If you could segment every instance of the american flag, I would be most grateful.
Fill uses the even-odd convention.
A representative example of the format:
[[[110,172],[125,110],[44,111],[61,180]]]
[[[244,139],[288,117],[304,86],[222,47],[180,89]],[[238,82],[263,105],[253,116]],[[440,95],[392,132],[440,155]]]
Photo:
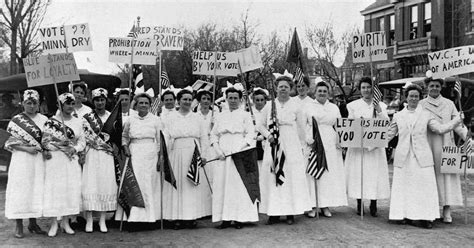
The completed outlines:
[[[314,142],[311,147],[311,153],[310,151],[309,161],[306,172],[310,175],[316,179],[320,179],[323,174],[325,170],[328,170],[324,147],[319,131],[319,128],[317,122],[313,116],[312,120],[313,130],[313,136]]]
[[[455,91],[458,95],[460,98],[462,95],[461,80],[460,82],[459,78],[457,78],[455,82],[454,89]]]
[[[302,82],[304,77],[304,74],[301,68],[297,66],[295,70],[295,80],[298,82]]]
[[[193,154],[193,155],[190,166],[189,167],[187,175],[187,178],[191,180],[196,186],[199,185],[200,178],[199,173],[199,168],[202,167],[202,161],[201,156],[197,145],[195,142],[195,148]]]
[[[127,37],[132,38],[136,38],[138,37],[137,28],[135,26],[135,22],[128,34]]]
[[[379,88],[378,83],[375,83],[374,81],[373,92],[373,105],[376,106],[377,106],[382,99],[382,94]]]
[[[153,101],[150,108],[150,113],[155,114],[153,115],[158,115],[158,112],[160,103],[160,99],[159,97],[155,97]]]
[[[161,142],[160,149],[160,153],[157,165],[157,169],[159,172],[161,168],[163,171],[165,181],[169,182],[176,190],[177,188],[176,179],[173,172],[168,155],[168,153],[165,138],[162,131],[160,131],[160,138]]]
[[[287,60],[287,62],[295,64],[295,68],[294,72],[295,78],[298,82],[302,82],[304,77],[304,73],[303,69],[305,68],[304,65],[302,48],[299,40],[297,32],[295,28],[288,53]]]
[[[275,173],[277,185],[282,185],[284,182],[284,178],[285,176],[283,170],[285,159],[285,155],[282,148],[280,144],[279,133],[278,121],[276,115],[276,106],[275,101],[272,101],[271,117],[269,124],[269,130],[275,141],[271,145],[271,152],[273,160],[273,164],[271,168],[271,172]]]
[[[209,91],[212,89],[213,85],[212,83],[205,81],[202,80],[198,80],[192,85],[193,91],[200,91],[198,90],[203,89]]]
[[[170,85],[170,81],[167,73],[166,70],[164,63],[163,62],[163,67],[161,73],[161,85],[163,89],[168,88]]]
[[[468,136],[462,147],[465,153],[469,156],[471,155],[473,146],[472,141],[469,136]]]

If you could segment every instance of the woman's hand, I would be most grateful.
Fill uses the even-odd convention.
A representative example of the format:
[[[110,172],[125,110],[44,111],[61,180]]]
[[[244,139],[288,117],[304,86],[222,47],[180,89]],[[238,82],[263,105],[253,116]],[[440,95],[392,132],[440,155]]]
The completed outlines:
[[[22,148],[23,151],[33,155],[36,155],[38,152],[38,150],[34,147],[25,146],[23,147]]]
[[[274,143],[275,141],[274,137],[272,136],[274,135],[269,135],[268,140],[270,143]]]
[[[52,156],[50,152],[50,151],[44,150],[43,153],[42,151],[43,159],[48,160],[52,158]]]
[[[207,161],[207,159],[203,158],[201,158],[202,163],[202,167],[204,167],[206,165]]]
[[[381,106],[380,108],[380,104],[377,104],[375,107],[375,109],[377,113],[381,113],[382,111]]]
[[[124,145],[123,147],[125,156],[130,157],[131,155],[129,148],[127,145]]]

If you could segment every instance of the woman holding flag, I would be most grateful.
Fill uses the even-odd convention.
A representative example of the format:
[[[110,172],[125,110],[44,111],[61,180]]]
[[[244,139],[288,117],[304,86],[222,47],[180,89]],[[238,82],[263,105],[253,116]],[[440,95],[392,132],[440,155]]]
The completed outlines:
[[[377,199],[385,199],[389,198],[390,194],[388,167],[385,150],[384,148],[349,148],[345,160],[346,173],[347,177],[348,196],[357,199],[357,214],[361,215],[362,198],[371,200],[370,207],[370,215],[377,218]],[[348,118],[379,118],[388,119],[388,115],[386,111],[386,105],[374,96],[372,80],[368,77],[364,77],[360,79],[358,88],[361,93],[362,98],[349,103],[347,107],[349,114]],[[361,185],[363,181],[363,196],[361,190]],[[364,172],[361,179],[361,169]],[[360,164],[363,158],[363,165]]]
[[[324,82],[319,82],[316,86],[316,101],[308,105],[306,116],[306,141],[309,146],[315,142],[313,138],[313,117],[318,125],[319,133],[324,147],[324,151],[327,163],[327,169],[323,171],[321,177],[316,180],[317,186],[317,207],[321,208],[323,216],[328,217],[332,217],[329,207],[347,206],[347,199],[345,179],[344,163],[342,155],[342,149],[339,144],[337,134],[333,127],[336,123],[337,119],[341,117],[339,109],[335,104],[328,102],[329,86]]]
[[[287,216],[286,222],[290,225],[294,223],[294,215],[298,215],[311,210],[314,204],[312,204],[306,171],[307,160],[304,157],[301,142],[306,137],[298,135],[304,134],[304,116],[301,107],[289,95],[292,88],[294,86],[292,78],[285,75],[278,74],[275,81],[277,96],[265,120],[261,129],[263,135],[267,138],[271,144],[265,149],[262,170],[268,170],[272,169],[273,173],[267,181],[266,194],[265,199],[263,199],[260,208],[260,213],[266,213],[269,217],[267,224],[273,224],[279,221],[280,216]]]
[[[24,238],[23,227],[23,219],[29,218],[28,230],[32,233],[41,234],[47,234],[36,224],[36,218],[42,217],[43,213],[43,194],[45,169],[44,158],[50,156],[49,152],[43,149],[41,142],[45,122],[47,121],[47,117],[38,113],[38,109],[40,97],[37,91],[33,90],[25,90],[22,103],[24,112],[14,116],[8,125],[7,130],[11,135],[5,143],[5,149],[12,152],[12,156],[8,173],[8,182],[6,187],[5,206],[5,215],[7,219],[16,219],[16,225],[15,238]]]
[[[206,216],[211,214],[211,199],[203,200],[201,191],[209,190],[208,186],[201,183],[199,177],[199,170],[202,165],[199,151],[201,142],[206,134],[204,131],[203,126],[197,114],[191,111],[191,104],[193,100],[192,90],[191,86],[181,90],[177,95],[179,110],[169,115],[163,124],[164,128],[164,133],[169,141],[168,146],[170,149],[170,161],[171,167],[176,179],[176,188],[169,184],[165,184],[163,190],[163,214],[165,219],[174,221],[174,229],[191,228],[195,228],[197,224],[196,219]]]
[[[100,219],[99,223],[100,231],[104,233],[108,232],[105,221],[107,211],[115,211],[117,199],[117,185],[115,179],[115,172],[113,154],[113,149],[108,142],[109,139],[108,134],[103,133],[102,129],[110,114],[105,108],[107,100],[108,91],[102,88],[98,88],[92,91],[92,101],[95,107],[93,111],[83,116],[87,123],[84,128],[85,135],[87,144],[85,162],[83,170],[82,185],[82,190],[83,210],[86,211],[86,224],[85,231],[89,233],[93,231],[93,226],[92,211],[96,211],[100,212]]]
[[[46,122],[42,140],[43,148],[51,152],[51,158],[46,161],[44,196],[44,209],[43,216],[48,217],[52,217],[52,224],[48,234],[51,237],[56,236],[59,227],[57,220],[62,217],[61,227],[66,234],[75,234],[69,224],[69,216],[79,214],[81,207],[81,167],[78,160],[78,153],[84,150],[86,143],[83,128],[84,121],[73,116],[75,97],[70,93],[64,93],[59,95],[60,111]]]

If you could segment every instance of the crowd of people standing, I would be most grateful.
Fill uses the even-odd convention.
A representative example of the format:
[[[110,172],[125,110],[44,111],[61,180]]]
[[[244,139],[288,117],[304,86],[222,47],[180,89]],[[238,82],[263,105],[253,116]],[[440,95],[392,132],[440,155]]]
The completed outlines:
[[[82,103],[88,90],[84,83],[73,85],[71,93],[60,94],[58,101],[60,108],[50,119],[38,113],[39,95],[35,90],[26,90],[23,95],[23,112],[12,118],[7,130],[11,135],[5,146],[12,154],[6,195],[5,216],[16,221],[15,237],[23,238],[23,219],[29,218],[28,231],[55,237],[59,229],[68,234],[76,233],[70,226],[71,218],[82,213],[86,220],[85,232],[93,232],[94,211],[98,214],[100,232],[107,233],[107,212],[115,212],[115,220],[131,223],[154,223],[163,219],[169,221],[174,229],[195,228],[202,217],[212,216],[212,222],[219,222],[218,228],[243,228],[245,222],[259,222],[259,213],[268,215],[266,223],[270,225],[280,222],[282,216],[288,225],[295,224],[295,216],[304,214],[312,219],[320,209],[322,216],[332,217],[331,208],[348,205],[348,197],[357,200],[357,215],[364,211],[362,199],[370,200],[369,214],[377,218],[377,200],[391,198],[389,219],[401,224],[419,223],[422,227],[431,228],[434,220],[441,217],[445,223],[452,223],[451,206],[463,204],[459,175],[440,173],[441,146],[453,143],[453,130],[464,140],[469,140],[466,127],[462,125],[462,118],[451,101],[440,96],[442,81],[427,79],[428,96],[423,100],[420,86],[410,85],[404,90],[408,105],[393,117],[389,131],[389,138],[400,137],[395,154],[392,188],[389,183],[389,169],[384,148],[348,148],[345,159],[334,126],[341,114],[339,108],[329,101],[330,87],[322,81],[316,85],[315,100],[308,96],[309,80],[295,81],[290,74],[276,76],[274,81],[275,99],[269,103],[269,91],[254,87],[251,95],[253,116],[247,111],[244,88],[237,84],[225,90],[226,107],[221,111],[213,105],[213,93],[205,90],[193,92],[191,87],[177,91],[165,90],[160,97],[163,104],[160,116],[149,112],[154,99],[145,93],[134,95],[132,109],[130,89],[117,89],[116,98],[121,105],[123,125],[122,143],[125,153],[130,159],[144,202],[144,207],[133,207],[127,212],[117,204],[118,186],[115,176],[113,151],[109,137],[100,132],[111,113],[105,110],[108,92],[101,88],[91,90],[93,110]],[[372,79],[365,77],[357,84],[362,97],[346,105],[349,118],[389,118],[384,103],[374,104]],[[254,201],[235,161],[230,155],[254,147],[257,151],[258,168],[249,168],[258,171],[258,180],[250,181],[260,196]],[[327,161],[327,170],[317,181],[306,172],[312,145],[315,141],[312,131],[313,119],[317,121]],[[197,169],[208,179],[197,185],[186,178],[196,149],[200,151],[203,166]],[[156,167],[162,152],[167,152],[176,181],[176,186],[164,181]],[[273,151],[276,141],[283,154],[282,178],[276,176]],[[43,231],[35,220],[41,217],[52,218],[49,232]],[[279,128],[278,138],[268,125],[276,120]],[[289,93],[296,86],[298,95],[292,98]],[[439,206],[443,207],[441,216]],[[193,109],[194,102],[199,104]]]

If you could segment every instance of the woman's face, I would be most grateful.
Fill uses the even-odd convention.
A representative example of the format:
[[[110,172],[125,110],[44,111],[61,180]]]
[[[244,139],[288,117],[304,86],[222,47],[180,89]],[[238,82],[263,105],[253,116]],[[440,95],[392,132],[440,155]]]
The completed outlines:
[[[303,82],[298,82],[298,84],[296,86],[298,94],[298,95],[302,97],[307,96],[308,91],[309,87]]]
[[[421,96],[417,90],[411,90],[408,92],[407,99],[407,103],[409,108],[411,109],[415,109],[417,106]]]
[[[322,104],[326,102],[328,98],[328,87],[322,86],[320,86],[316,88],[316,100]]]
[[[428,94],[430,97],[437,98],[440,94],[442,87],[440,82],[436,81],[430,81],[427,88],[428,90]]]
[[[171,109],[175,108],[175,99],[173,95],[167,94],[165,95],[164,95],[163,99],[163,103],[166,109]]]
[[[209,108],[211,104],[211,96],[206,94],[205,94],[201,96],[200,105],[204,108]]]
[[[239,108],[241,101],[241,99],[238,93],[236,92],[229,92],[227,95],[226,100],[229,106],[230,111],[231,110],[235,110]]]
[[[93,99],[93,102],[95,109],[101,111],[99,110],[104,110],[106,105],[106,98],[102,97],[97,97]]]
[[[266,100],[264,95],[256,95],[253,97],[253,101],[257,110],[261,110],[265,105],[266,104]]]
[[[74,111],[74,101],[70,100],[72,101],[66,101],[66,102],[62,104],[62,110],[64,115],[71,115]]]
[[[38,105],[39,105],[37,101],[32,99],[29,99],[23,102],[23,106],[25,111],[25,113],[29,114],[33,114],[37,113],[38,109]]]
[[[82,102],[85,97],[85,92],[82,87],[75,87],[73,91],[73,94],[77,102]]]
[[[144,114],[148,113],[150,106],[150,102],[148,98],[146,97],[139,97],[137,100],[137,102],[136,107],[138,112],[143,115]]]
[[[130,104],[130,98],[128,94],[123,94],[119,95],[119,101],[121,101],[122,109],[122,111],[128,111]]]
[[[291,89],[290,83],[286,81],[279,81],[277,87],[277,93],[278,97],[282,97],[285,98],[289,97],[289,96]]]
[[[184,112],[190,111],[192,102],[192,95],[187,93],[182,95],[179,101],[180,110],[186,111]]]
[[[360,86],[360,92],[361,94],[364,99],[368,99],[372,98],[372,85],[370,83],[362,82]]]

